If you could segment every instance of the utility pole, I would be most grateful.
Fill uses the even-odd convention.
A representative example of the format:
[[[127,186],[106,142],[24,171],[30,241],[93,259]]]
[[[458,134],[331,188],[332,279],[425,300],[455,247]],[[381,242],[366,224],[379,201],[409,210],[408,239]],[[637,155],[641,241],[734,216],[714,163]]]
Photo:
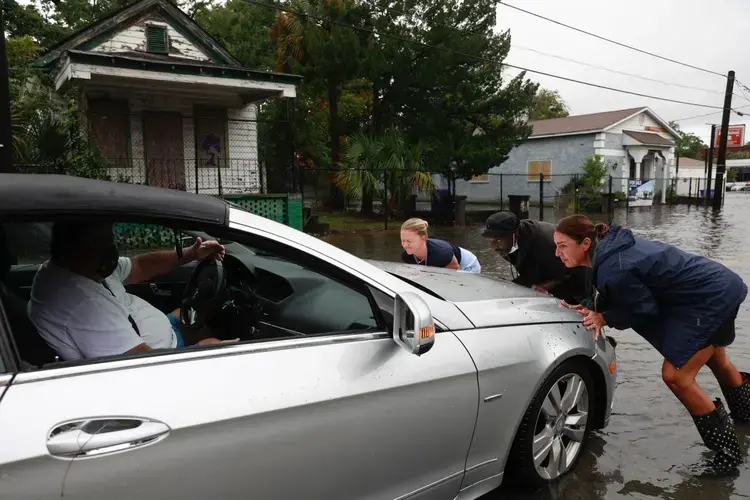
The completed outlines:
[[[727,146],[729,122],[730,116],[733,90],[735,78],[735,71],[729,70],[727,77],[727,83],[722,120],[722,125],[718,155],[716,175],[714,191],[713,207],[715,211],[721,208],[723,192],[723,180],[726,169],[726,150]]]
[[[14,171],[13,162],[13,149],[12,128],[10,110],[9,79],[8,65],[5,47],[5,27],[3,14],[4,6],[4,2],[0,1],[0,173],[9,173]]]
[[[712,175],[713,160],[716,129],[716,125],[712,123],[711,131],[710,146],[709,146],[707,167],[706,186],[706,191],[705,196],[706,200],[710,200],[710,186]]]

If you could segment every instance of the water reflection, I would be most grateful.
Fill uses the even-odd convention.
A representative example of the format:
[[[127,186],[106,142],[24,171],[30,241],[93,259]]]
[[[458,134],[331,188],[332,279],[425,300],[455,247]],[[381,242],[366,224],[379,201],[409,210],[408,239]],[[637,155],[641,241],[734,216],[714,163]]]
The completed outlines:
[[[593,436],[575,471],[561,481],[537,492],[520,492],[504,488],[486,498],[545,500],[583,500],[607,498],[653,498],[683,500],[709,499],[714,500],[750,498],[750,468],[744,463],[737,478],[714,479],[697,477],[690,467],[702,461],[705,449],[689,415],[661,381],[660,372],[662,358],[646,342],[632,332],[611,332],[618,337],[618,383],[613,414],[608,428]],[[750,193],[729,193],[723,211],[716,213],[709,206],[662,206],[616,211],[614,219],[644,237],[674,244],[686,250],[718,260],[737,272],[750,284]],[[401,251],[398,227],[388,230],[330,235],[326,240],[360,257],[394,261],[399,261]],[[511,278],[509,265],[492,251],[481,236],[482,226],[478,224],[462,228],[431,228],[431,235],[449,240],[474,252],[480,261],[484,272]],[[737,339],[728,351],[740,369],[750,370],[750,313],[747,301],[742,307],[737,320]],[[708,369],[698,374],[698,383],[713,397],[721,397],[720,389]],[[750,443],[750,426],[737,428],[738,436],[746,451]],[[553,222],[562,215],[546,208],[544,219]]]

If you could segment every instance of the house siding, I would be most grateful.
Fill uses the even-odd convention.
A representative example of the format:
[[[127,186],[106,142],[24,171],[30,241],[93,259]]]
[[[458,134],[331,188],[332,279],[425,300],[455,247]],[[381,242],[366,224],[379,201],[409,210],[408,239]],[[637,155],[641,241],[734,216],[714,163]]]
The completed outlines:
[[[163,18],[155,13],[152,13],[143,17],[130,26],[118,31],[111,37],[91,49],[93,52],[116,53],[133,51],[138,52],[146,52],[146,26],[150,23],[167,27],[170,50],[168,55],[176,57],[191,59],[199,61],[207,61],[211,58],[192,43]]]
[[[621,137],[623,131],[641,131],[655,133],[663,137],[673,141],[674,137],[657,121],[644,111],[620,124],[613,127],[607,130],[607,135],[618,135]],[[653,127],[657,129],[646,130],[646,127]],[[660,129],[665,129],[662,131],[658,130]]]
[[[508,202],[508,195],[530,195],[533,202],[539,202],[539,181],[528,181],[528,162],[535,160],[551,160],[551,179],[544,184],[545,202],[552,202],[555,193],[560,190],[572,180],[574,174],[582,174],[585,158],[594,154],[594,134],[587,135],[565,136],[540,139],[531,139],[511,151],[507,160],[501,165],[490,169],[489,182],[479,183],[460,180],[456,181],[456,194],[466,196],[468,201],[475,202],[496,203],[500,201],[500,185],[502,172],[502,190],[504,202]],[[441,179],[437,178],[439,185],[447,185]]]

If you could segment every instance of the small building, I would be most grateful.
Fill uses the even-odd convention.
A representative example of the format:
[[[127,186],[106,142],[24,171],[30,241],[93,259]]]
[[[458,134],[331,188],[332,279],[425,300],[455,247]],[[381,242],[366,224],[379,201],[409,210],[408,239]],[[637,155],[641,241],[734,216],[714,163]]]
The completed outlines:
[[[675,192],[677,196],[681,196],[696,197],[701,196],[701,190],[705,190],[706,184],[706,178],[705,165],[704,161],[690,158],[681,158],[679,160],[679,167],[676,171],[674,180]]]
[[[613,175],[613,192],[629,193],[639,186],[653,181],[654,195],[664,202],[674,158],[674,142],[679,136],[667,123],[647,107],[643,107],[528,122],[534,129],[527,141],[512,150],[504,163],[489,170],[488,174],[477,176],[468,181],[456,181],[456,194],[467,196],[467,202],[499,203],[501,193],[506,202],[508,195],[530,195],[532,201],[538,201],[540,193],[540,173],[544,176],[543,187],[545,202],[550,201],[572,181],[575,174],[582,174],[586,158],[595,154],[603,157],[609,175]]]
[[[251,193],[260,191],[262,179],[258,161],[258,104],[269,98],[294,98],[301,77],[246,68],[170,0],[140,0],[116,11],[66,38],[44,54],[37,64],[53,73],[56,91],[70,91],[78,96],[80,114],[86,121],[91,135],[108,161],[113,179],[211,194]]]

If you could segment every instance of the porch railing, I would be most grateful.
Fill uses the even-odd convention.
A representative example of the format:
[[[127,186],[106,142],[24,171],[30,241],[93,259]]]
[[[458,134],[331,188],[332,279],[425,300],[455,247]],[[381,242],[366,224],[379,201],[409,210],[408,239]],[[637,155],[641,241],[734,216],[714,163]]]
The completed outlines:
[[[224,195],[262,193],[267,193],[267,181],[264,168],[257,159],[229,159],[217,158],[213,164],[206,166],[206,158],[154,158],[145,160],[125,159],[107,159],[103,167],[93,167],[88,169],[87,176],[94,176],[117,182],[126,182],[175,189],[210,195]],[[76,175],[70,168],[69,162],[61,161],[50,161],[37,164],[21,164],[16,166],[19,171],[30,173],[66,174]]]

